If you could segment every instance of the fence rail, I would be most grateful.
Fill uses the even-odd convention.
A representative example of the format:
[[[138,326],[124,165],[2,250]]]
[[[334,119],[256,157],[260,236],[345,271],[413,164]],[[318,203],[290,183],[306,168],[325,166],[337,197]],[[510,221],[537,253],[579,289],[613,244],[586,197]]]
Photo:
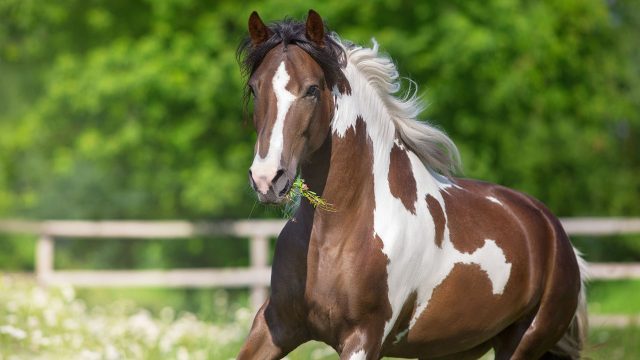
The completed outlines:
[[[127,287],[161,286],[166,287],[246,287],[251,288],[251,302],[254,309],[258,308],[266,298],[270,278],[269,255],[269,239],[278,235],[285,223],[281,220],[224,221],[216,222],[156,221],[44,221],[40,222],[11,220],[2,220],[0,224],[0,233],[31,234],[38,237],[35,254],[35,271],[38,282],[43,285],[68,284],[85,287],[106,287],[110,286]],[[246,268],[181,269],[163,270],[54,270],[55,239],[60,238],[75,238],[87,241],[109,238],[136,239],[170,239],[179,240],[195,236],[229,236],[249,238],[250,244],[250,266]],[[562,220],[563,226],[569,235],[583,235],[596,236],[640,233],[640,218],[568,218]],[[590,263],[591,277],[597,279],[617,279],[640,278],[640,263]]]
[[[172,221],[45,221],[39,222],[15,220],[2,220],[0,224],[0,233],[30,234],[38,237],[35,252],[35,273],[37,282],[45,286],[63,284],[85,287],[224,287],[230,288],[245,287],[251,288],[251,304],[255,310],[266,300],[268,286],[270,282],[269,251],[269,238],[278,235],[286,221],[269,220],[202,222]],[[178,240],[191,238],[197,236],[229,236],[249,238],[250,244],[250,266],[246,268],[227,268],[148,270],[54,270],[55,238],[72,238],[85,241],[96,241],[107,238],[136,239],[144,240],[153,239]]]

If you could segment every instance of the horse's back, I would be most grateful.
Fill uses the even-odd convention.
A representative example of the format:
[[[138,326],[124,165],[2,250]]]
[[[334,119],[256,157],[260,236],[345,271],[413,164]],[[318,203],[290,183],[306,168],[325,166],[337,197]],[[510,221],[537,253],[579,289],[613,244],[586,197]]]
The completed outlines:
[[[540,201],[529,195],[503,186],[481,181],[464,179],[457,179],[456,183],[468,192],[464,199],[473,203],[465,207],[472,208],[477,205],[480,213],[482,208],[487,213],[479,215],[494,226],[503,228],[505,232],[519,233],[523,236],[516,236],[522,243],[506,240],[504,242],[506,252],[528,252],[530,266],[535,266],[543,272],[540,280],[547,281],[546,270],[560,260],[567,275],[579,280],[579,271],[573,247],[559,219]],[[482,197],[497,206],[481,206]]]
[[[571,244],[558,218],[541,202],[529,195],[503,186],[477,180],[461,179],[455,179],[457,186],[446,192],[444,196],[445,202],[451,213],[451,226],[458,229],[460,237],[460,246],[468,246],[479,238],[495,238],[496,243],[504,250],[507,257],[511,254],[525,253],[533,265],[543,268],[553,259],[549,256],[559,251],[573,253]],[[463,236],[473,232],[473,237]]]

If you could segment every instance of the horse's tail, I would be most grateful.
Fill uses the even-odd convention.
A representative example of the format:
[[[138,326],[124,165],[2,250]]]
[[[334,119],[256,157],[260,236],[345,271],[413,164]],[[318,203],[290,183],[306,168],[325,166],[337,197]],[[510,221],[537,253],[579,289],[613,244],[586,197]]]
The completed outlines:
[[[576,312],[568,329],[560,340],[550,351],[550,352],[563,358],[580,359],[582,351],[586,342],[588,327],[587,302],[585,284],[588,279],[588,272],[587,263],[582,257],[580,252],[574,248],[575,255],[578,263],[581,281],[581,285]]]

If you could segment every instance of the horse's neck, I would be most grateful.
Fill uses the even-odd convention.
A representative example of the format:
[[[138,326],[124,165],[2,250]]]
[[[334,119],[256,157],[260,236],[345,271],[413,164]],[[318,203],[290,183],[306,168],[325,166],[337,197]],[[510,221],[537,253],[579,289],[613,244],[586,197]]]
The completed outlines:
[[[320,148],[313,153],[308,161],[303,162],[301,165],[301,176],[310,189],[318,194],[323,194],[325,187],[329,170],[332,150],[332,142],[331,135],[329,134]]]
[[[355,207],[363,203],[367,197],[373,197],[373,173],[372,168],[373,150],[362,121],[357,126],[346,132],[345,136],[340,136],[334,133],[329,134],[321,148],[312,154],[310,160],[301,166],[301,175],[311,190],[319,194],[339,212],[343,214],[348,213]]]
[[[314,154],[311,159],[302,169],[302,175],[313,190],[319,193],[341,213],[346,214],[365,206],[374,209],[376,197],[383,198],[390,190],[388,181],[390,169],[390,156],[393,146],[400,146],[404,149],[396,135],[395,128],[382,101],[365,97],[359,98],[354,95],[337,95],[336,100],[336,110],[332,124],[331,133],[322,148]],[[345,217],[331,217],[335,221],[342,221]],[[362,94],[367,94],[366,89],[360,89]]]
[[[328,142],[311,160],[302,171],[312,190],[319,193],[343,215],[354,213],[363,214],[363,207],[377,208],[387,206],[399,192],[401,197],[412,191],[417,192],[400,199],[412,213],[412,201],[417,201],[417,195],[424,195],[424,190],[439,188],[442,179],[424,167],[418,157],[405,147],[399,138],[389,110],[377,91],[359,72],[349,65],[345,71],[351,86],[351,92],[342,94],[335,92],[335,110]],[[413,189],[392,189],[394,184],[401,187],[406,183],[402,177],[414,177]],[[345,221],[345,216],[329,217],[334,222]],[[397,159],[392,165],[392,153],[400,154],[400,163]],[[415,188],[422,185],[423,190]]]
[[[331,196],[331,190],[340,193],[336,201],[347,200],[351,202],[358,200],[356,195],[372,197],[381,191],[389,191],[389,186],[385,185],[390,169],[390,153],[395,144],[399,142],[394,124],[384,103],[378,96],[375,89],[355,71],[349,71],[349,78],[353,90],[350,94],[335,94],[336,109],[332,124],[332,139],[333,145],[330,169],[331,180],[336,181],[336,187],[329,187],[327,196]]]

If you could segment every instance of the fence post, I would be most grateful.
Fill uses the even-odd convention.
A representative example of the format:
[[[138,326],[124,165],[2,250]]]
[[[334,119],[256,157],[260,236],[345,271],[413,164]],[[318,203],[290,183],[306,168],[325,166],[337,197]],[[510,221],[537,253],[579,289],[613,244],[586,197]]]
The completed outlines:
[[[54,240],[52,236],[43,232],[38,239],[36,245],[36,255],[35,259],[36,277],[38,283],[42,286],[47,286],[54,268]]]
[[[269,236],[259,235],[251,237],[250,242],[250,265],[252,269],[262,269],[268,266],[269,242]],[[252,309],[255,314],[266,300],[267,296],[267,288],[262,285],[252,285],[250,297]]]

